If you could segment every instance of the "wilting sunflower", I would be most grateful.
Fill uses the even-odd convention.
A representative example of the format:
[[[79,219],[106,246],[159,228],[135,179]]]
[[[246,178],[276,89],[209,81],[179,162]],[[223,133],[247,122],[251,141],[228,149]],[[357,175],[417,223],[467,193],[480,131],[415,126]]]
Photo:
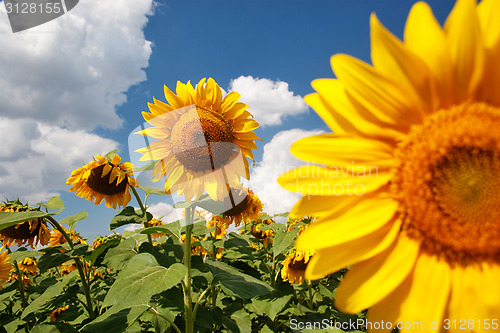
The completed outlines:
[[[186,85],[178,81],[175,95],[166,85],[164,91],[168,104],[154,99],[154,104],[148,103],[150,113],[143,112],[144,119],[153,126],[136,133],[159,140],[153,142],[147,147],[135,150],[143,155],[141,161],[157,161],[153,170],[153,180],[157,181],[166,174],[165,190],[168,194],[176,192],[180,195],[184,194],[185,200],[198,199],[206,190],[212,199],[220,201],[227,197],[227,186],[240,187],[240,176],[249,178],[248,162],[246,158],[253,159],[252,149],[257,149],[254,140],[259,139],[252,130],[258,129],[258,124],[247,110],[248,106],[238,101],[241,95],[233,91],[224,97],[221,89],[212,78],[204,79],[197,84],[196,91],[189,81]]]
[[[317,279],[353,264],[336,292],[336,306],[344,312],[356,313],[370,307],[367,318],[372,322],[414,322],[475,320],[474,330],[478,330],[484,319],[497,318],[500,311],[500,147],[500,22],[496,16],[500,13],[500,0],[484,0],[477,7],[474,0],[458,0],[442,30],[427,4],[420,2],[414,5],[407,19],[403,43],[381,25],[374,14],[371,18],[372,66],[346,55],[334,55],[330,62],[338,79],[320,79],[311,83],[317,92],[304,98],[336,133],[306,138],[293,144],[292,151],[299,158],[326,166],[306,166],[285,174],[278,180],[283,187],[306,194],[291,211],[294,216],[313,215],[318,218],[297,240],[298,249],[319,249],[307,266],[306,279]]]
[[[230,209],[224,212],[224,215],[226,219],[227,228],[231,224],[237,227],[240,225],[242,220],[247,223],[258,218],[263,209],[263,205],[258,197],[254,193],[251,189],[243,189],[239,192],[244,198],[239,201],[238,199],[239,203],[235,205]],[[229,200],[226,197],[225,201]]]
[[[56,321],[60,314],[68,309],[69,309],[69,305],[66,305],[66,306],[59,308],[53,311],[49,314],[51,321]]]
[[[267,219],[261,222],[254,222],[254,223],[251,227],[251,232],[252,236],[259,240],[262,240],[263,242],[264,247],[267,248],[268,244],[273,242],[272,237],[274,236],[274,232],[272,229],[262,230],[261,229],[262,227],[266,225],[270,225],[274,223],[271,219]]]
[[[14,244],[20,246],[27,244],[33,248],[40,242],[41,245],[45,245],[49,242],[50,236],[50,231],[47,226],[45,220],[37,218],[32,220],[20,223],[0,230],[0,239],[4,246],[10,246]],[[39,210],[40,209],[32,207],[23,204],[17,200],[0,204],[0,211],[7,212],[19,212]]]
[[[36,261],[34,258],[27,257],[18,263],[18,266],[21,271],[23,271],[31,275],[38,275],[38,273]]]
[[[107,207],[112,207],[116,209],[117,205],[124,208],[131,199],[129,190],[129,186],[138,186],[138,184],[133,176],[132,168],[134,168],[130,162],[121,163],[121,157],[116,154],[110,161],[106,157],[100,156],[94,156],[95,160],[72,172],[66,183],[73,186],[69,191],[76,191],[75,195],[81,198],[94,201],[95,205],[99,204],[104,200]]]
[[[0,291],[1,289],[1,284],[9,279],[10,273],[13,269],[13,267],[11,263],[6,260],[9,260],[11,256],[10,256],[6,250],[5,252],[3,247],[1,247],[0,250]]]
[[[283,281],[289,281],[290,284],[302,284],[304,281],[305,272],[309,262],[315,251],[305,250],[303,251],[294,249],[288,254],[287,254],[285,259],[282,263],[281,276]]]
[[[64,244],[67,242],[65,237],[63,235],[59,230],[56,229],[52,231],[51,236],[50,243],[49,241],[50,246],[56,246]],[[86,244],[88,245],[86,241],[82,239],[80,235],[76,232],[73,229],[69,230],[62,226],[61,226],[67,234],[72,240],[74,245],[81,244]]]

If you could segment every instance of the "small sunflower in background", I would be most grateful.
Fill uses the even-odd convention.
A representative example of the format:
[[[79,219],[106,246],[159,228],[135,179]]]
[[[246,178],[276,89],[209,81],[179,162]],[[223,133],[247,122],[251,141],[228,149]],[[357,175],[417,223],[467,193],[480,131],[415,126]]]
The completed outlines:
[[[32,220],[20,223],[0,230],[0,239],[5,247],[15,244],[19,247],[26,244],[33,248],[39,243],[42,245],[47,245],[50,238],[50,231],[47,226],[46,222],[42,219],[37,218]],[[40,209],[25,205],[17,200],[15,201],[11,201],[0,204],[0,211],[5,212],[15,212],[34,211]]]
[[[215,227],[215,230],[211,232],[211,236],[216,238],[217,239],[221,239],[226,237],[227,236],[227,232],[226,230],[227,226],[226,219],[217,215],[214,215],[207,223],[207,228],[211,228]]]
[[[302,284],[305,280],[305,272],[308,265],[309,261],[316,251],[306,250],[304,251],[293,249],[285,258],[282,263],[281,276],[283,281],[289,281],[290,284]]]
[[[59,230],[55,229],[56,230],[53,230],[51,234],[51,238],[49,242],[50,246],[56,246],[61,245],[67,243],[67,240]],[[69,237],[70,237],[73,242],[74,245],[82,244],[86,244],[88,245],[86,241],[82,239],[82,238],[77,232],[72,229],[69,230],[62,226],[61,226]]]
[[[243,221],[247,223],[258,218],[263,209],[263,205],[258,197],[252,190],[243,188],[241,191],[231,191],[231,193],[237,193],[237,198],[239,203],[232,206],[232,208],[224,212],[224,215],[226,219],[226,228],[232,224],[236,227],[240,226],[241,222]],[[226,198],[225,201],[227,201],[231,198]]]
[[[66,306],[58,308],[58,309],[52,311],[49,315],[52,322],[56,321],[57,319],[61,314],[63,312],[69,309],[69,305],[66,305]]]
[[[153,227],[158,226],[165,225],[165,223],[157,219],[154,219],[154,218],[149,221],[148,222],[149,227]],[[161,238],[159,237],[166,235],[163,233],[155,233],[151,234],[152,239],[156,239]]]
[[[156,161],[153,171],[153,181],[157,181],[165,175],[165,190],[168,195],[174,192],[184,196],[186,201],[198,199],[206,191],[213,200],[221,201],[228,195],[227,187],[240,187],[240,177],[249,178],[248,158],[253,160],[253,149],[257,148],[254,141],[258,138],[253,131],[259,126],[250,113],[247,105],[238,101],[240,94],[232,92],[223,97],[222,89],[212,78],[200,80],[195,89],[189,81],[186,85],[178,81],[175,94],[165,85],[164,92],[168,104],[154,98],[154,104],[148,103],[150,113],[142,112],[144,119],[153,126],[136,133],[158,139],[145,148],[135,150],[143,155],[140,161]]]
[[[251,227],[251,235],[257,239],[262,241],[265,248],[267,248],[268,244],[273,242],[272,237],[274,236],[274,232],[272,229],[262,230],[261,229],[263,226],[268,225],[275,224],[273,223],[275,222],[270,219],[265,219],[264,221],[260,222],[254,222],[254,223]]]
[[[129,186],[139,186],[133,175],[133,167],[131,163],[127,162],[121,163],[121,157],[116,154],[108,160],[105,156],[95,156],[93,161],[85,165],[81,168],[74,170],[66,183],[73,186],[68,190],[74,191],[76,196],[89,200],[94,201],[95,205],[99,204],[104,200],[107,207],[112,207],[116,209],[117,206],[125,208],[131,198],[129,190]]]
[[[35,259],[30,257],[25,257],[22,261],[18,262],[18,266],[20,270],[26,273],[34,276],[38,275],[38,273],[37,264]]]
[[[13,271],[13,265],[9,262],[8,261],[11,257],[6,250],[5,251],[3,247],[0,248],[0,291],[2,283],[8,280],[10,276],[11,271]]]
[[[27,287],[28,286],[32,284],[32,282],[30,278],[26,275],[23,273],[21,273],[21,281],[25,290]],[[9,277],[8,282],[17,281],[19,280],[18,276],[16,273],[12,272],[11,273]]]
[[[368,308],[368,322],[422,322],[469,319],[475,322],[498,317],[500,309],[500,143],[500,26],[498,18],[500,0],[483,0],[477,5],[475,0],[458,0],[442,28],[425,2],[418,2],[410,10],[402,42],[382,26],[374,14],[371,18],[372,66],[347,55],[333,55],[331,64],[337,79],[317,79],[311,84],[317,92],[304,99],[323,119],[335,134],[324,134],[300,140],[291,147],[293,155],[316,164],[293,170],[281,176],[279,182],[284,187],[304,195],[291,211],[292,216],[312,215],[318,218],[297,239],[298,250],[318,249],[307,265],[305,279],[318,279],[352,264],[337,290],[334,304],[343,312],[357,313]]]

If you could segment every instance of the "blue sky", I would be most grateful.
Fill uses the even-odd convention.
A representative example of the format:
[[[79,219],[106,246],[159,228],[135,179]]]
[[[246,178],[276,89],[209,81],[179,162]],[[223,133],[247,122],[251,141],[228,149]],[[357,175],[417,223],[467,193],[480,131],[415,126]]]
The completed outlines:
[[[163,84],[174,90],[177,81],[197,83],[202,77],[212,77],[226,91],[241,87],[242,101],[250,105],[263,126],[255,131],[262,139],[255,154],[257,165],[252,171],[256,193],[260,190],[267,210],[274,213],[291,206],[296,198],[291,194],[282,194],[272,181],[279,173],[299,163],[287,153],[290,143],[300,137],[328,130],[319,117],[301,101],[301,97],[313,92],[309,82],[317,78],[333,77],[328,60],[334,53],[347,53],[370,63],[369,15],[374,11],[384,25],[401,39],[407,15],[414,1],[391,0],[245,1],[226,0],[216,1],[160,1],[152,5],[151,0],[126,0],[114,1],[82,0],[71,12],[51,22],[24,32],[12,34],[2,3],[0,16],[0,98],[0,196],[14,200],[17,196],[34,203],[59,193],[67,207],[60,218],[85,210],[90,214],[87,219],[78,223],[76,229],[86,238],[109,234],[109,221],[116,212],[102,204],[98,206],[74,196],[64,183],[72,169],[90,161],[92,157],[117,147],[124,161],[138,157],[129,157],[128,136],[143,121],[141,114],[154,97],[164,101]],[[429,1],[438,20],[443,23],[455,2],[450,0]],[[172,216],[171,202],[166,195],[151,201],[157,214]]]

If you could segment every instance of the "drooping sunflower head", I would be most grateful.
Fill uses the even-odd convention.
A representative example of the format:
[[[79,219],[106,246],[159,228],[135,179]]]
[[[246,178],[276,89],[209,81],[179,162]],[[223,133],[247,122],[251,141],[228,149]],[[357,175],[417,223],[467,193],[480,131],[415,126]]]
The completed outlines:
[[[5,252],[3,247],[1,247],[0,250],[0,290],[1,288],[2,283],[8,280],[11,272],[14,269],[12,264],[8,261],[11,257],[5,249]]]
[[[281,276],[283,281],[289,281],[290,284],[302,284],[305,279],[305,272],[310,258],[314,255],[315,251],[306,250],[304,251],[294,249],[288,254],[282,263]]]
[[[44,220],[39,218],[37,218],[32,220],[20,223],[0,230],[0,239],[5,247],[15,244],[19,246],[26,244],[34,248],[39,242],[41,245],[45,245],[49,242],[50,236],[50,232]],[[23,204],[17,200],[15,201],[10,201],[0,204],[0,211],[7,212],[14,212],[35,211],[40,209]]]
[[[263,242],[265,248],[267,248],[268,244],[273,242],[274,231],[271,229],[265,228],[261,228],[275,223],[270,219],[266,219],[263,221],[256,221],[252,224],[251,228],[251,232],[252,236],[259,240]]]
[[[77,196],[94,202],[96,206],[104,200],[107,207],[115,207],[120,206],[124,208],[131,199],[129,190],[129,186],[138,186],[132,171],[133,167],[131,163],[127,162],[121,163],[121,157],[115,153],[110,159],[102,156],[95,156],[93,161],[85,165],[81,168],[74,170],[66,183],[72,186],[69,191],[75,191]]]
[[[56,246],[64,244],[68,241],[66,239],[63,235],[59,230],[56,229],[52,231],[51,235],[50,242],[49,241],[50,246]],[[68,236],[70,236],[72,240],[74,245],[81,244],[85,244],[89,245],[87,243],[75,230],[71,229],[69,230],[62,226],[61,226],[64,230]]]
[[[37,264],[35,259],[33,258],[27,257],[22,260],[23,261],[18,262],[18,266],[20,270],[25,272],[26,273],[34,276],[38,275]]]
[[[425,318],[442,322],[444,318],[459,320],[471,314],[469,304],[474,304],[473,318],[486,319],[500,310],[500,300],[491,298],[491,289],[498,290],[497,282],[500,277],[500,144],[500,27],[497,16],[500,11],[500,2],[495,0],[458,0],[442,28],[427,4],[419,2],[413,6],[406,24],[403,42],[394,36],[371,15],[372,66],[347,55],[334,55],[330,62],[337,78],[316,80],[312,84],[317,93],[307,96],[305,101],[314,108],[335,133],[303,139],[292,145],[292,152],[298,157],[316,164],[286,173],[278,180],[283,187],[305,194],[292,210],[294,216],[312,215],[318,218],[298,238],[296,246],[300,249],[316,248],[318,252],[307,265],[306,278],[317,279],[351,265],[337,291],[335,305],[344,312],[356,313],[369,307],[368,316],[371,321],[403,322]]]
[[[263,209],[263,205],[257,195],[255,195],[253,191],[249,189],[243,189],[237,193],[237,197],[230,197],[225,199],[225,202],[231,203],[233,202],[229,200],[234,200],[237,204],[228,205],[229,207],[233,207],[224,212],[224,216],[227,218],[229,223],[227,227],[232,224],[237,227],[241,224],[242,220],[246,223],[259,218],[259,216]],[[235,191],[231,191],[231,193],[235,193]]]
[[[57,319],[61,314],[63,312],[69,309],[69,305],[66,305],[66,306],[58,308],[58,309],[52,311],[49,315],[52,322],[56,321]]]
[[[93,240],[92,245],[93,249],[95,249],[102,244],[109,242],[113,242],[117,245],[120,241],[121,237],[121,235],[117,234],[112,234],[108,236],[101,236],[97,237]]]
[[[155,99],[153,103],[148,104],[150,113],[143,112],[144,119],[152,126],[136,133],[158,139],[147,147],[135,150],[143,155],[141,161],[157,161],[153,170],[153,180],[156,181],[165,175],[165,190],[168,194],[176,192],[180,195],[184,195],[186,200],[197,199],[206,191],[212,199],[220,201],[228,196],[227,187],[240,187],[240,176],[249,178],[249,168],[247,158],[253,159],[252,149],[256,149],[255,139],[259,139],[252,130],[258,129],[258,124],[247,110],[249,106],[238,101],[240,94],[232,92],[223,97],[222,90],[213,78],[200,80],[195,90],[189,81],[186,85],[178,81],[175,95],[169,88],[165,87],[164,92],[168,104]]]

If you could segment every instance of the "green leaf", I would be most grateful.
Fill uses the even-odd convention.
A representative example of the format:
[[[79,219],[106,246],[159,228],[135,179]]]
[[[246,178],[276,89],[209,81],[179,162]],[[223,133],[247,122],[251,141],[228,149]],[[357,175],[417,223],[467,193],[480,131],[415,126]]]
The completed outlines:
[[[57,322],[55,323],[45,324],[41,324],[34,326],[30,333],[78,333],[78,330],[77,330],[69,324],[67,323],[61,322]]]
[[[113,150],[109,152],[104,156],[108,161],[112,161],[113,158],[117,150],[116,148],[115,150]]]
[[[293,230],[287,231],[276,232],[274,236],[273,243],[273,254],[274,258],[283,253],[289,249],[293,246],[298,233],[300,229],[295,227]]]
[[[126,208],[119,212],[116,216],[111,219],[109,230],[113,230],[121,226],[129,224],[143,224],[146,220],[142,213],[141,209],[136,211],[132,206],[127,206]],[[148,212],[146,214],[147,221],[152,220],[152,215]]]
[[[37,203],[37,205],[44,207],[48,209],[61,209],[61,210],[65,208],[63,201],[61,200],[59,196],[56,196],[49,199],[46,204],[42,203]]]
[[[64,289],[66,285],[72,281],[72,280],[77,278],[78,271],[76,270],[63,277],[60,281],[53,285],[49,287],[38,297],[34,299],[32,303],[27,306],[22,313],[21,318],[24,319],[30,314],[35,312],[39,312],[42,307],[43,307],[52,300],[62,294]]]
[[[123,268],[127,263],[130,260],[138,254],[137,245],[137,241],[133,238],[128,238],[128,239],[121,241],[119,245],[109,250],[105,256],[103,264],[112,269],[119,270]]]
[[[152,227],[145,228],[140,230],[139,233],[142,234],[163,233],[168,235],[169,236],[180,237],[181,228],[180,221],[178,220],[168,224]]]
[[[140,189],[144,191],[146,195],[154,194],[157,195],[165,195],[166,193],[164,188],[162,188],[151,186],[141,186]]]
[[[147,311],[150,309],[150,306],[144,304],[138,305],[117,304],[108,310],[102,315],[82,328],[82,332],[93,332],[100,333],[104,332],[109,333],[118,333],[127,332],[127,329],[140,317]]]
[[[134,168],[133,171],[134,173],[138,173],[139,172],[153,170],[154,166],[157,162],[158,161],[153,161],[149,162],[142,167]]]
[[[0,212],[0,230],[19,223],[32,220],[38,218],[43,218],[54,215],[54,213],[49,213],[41,211],[35,210],[34,211],[14,212]]]
[[[105,298],[103,305],[104,307],[119,303],[124,303],[132,305],[137,304],[144,304],[148,303],[152,295],[156,294],[169,289],[180,283],[186,273],[186,269],[184,265],[177,263],[172,265],[168,269],[159,265],[154,256],[148,253],[140,253],[129,261],[125,268],[120,272]]]
[[[252,299],[252,303],[247,307],[255,312],[260,315],[267,315],[270,319],[274,321],[275,317],[282,311],[290,300],[293,295],[283,295],[285,296],[264,297],[256,298]]]
[[[77,256],[85,254],[88,248],[88,244],[79,244],[74,247],[74,250],[63,252],[59,251],[61,247],[55,247],[44,249],[45,253],[38,261],[37,264],[39,271],[40,269],[41,274],[51,268],[58,266],[68,261]]]
[[[74,224],[78,221],[85,219],[88,215],[89,214],[84,211],[81,211],[81,212],[75,215],[67,217],[59,221],[60,223],[64,223],[68,225],[70,229],[73,229]]]
[[[30,258],[37,257],[43,255],[43,253],[42,252],[34,251],[29,251],[25,248],[24,247],[18,249],[10,254],[11,258],[7,261],[11,262],[15,262],[14,261],[20,262],[24,259],[28,257]]]
[[[115,237],[101,244],[89,254],[84,258],[89,261],[91,261],[93,265],[94,264],[97,258],[107,249],[111,247],[114,247],[120,244],[120,239],[119,237]]]
[[[248,312],[247,312],[243,309],[242,309],[233,313],[230,318],[234,320],[238,326],[240,333],[250,333],[252,332],[250,323],[251,323],[251,318]]]
[[[272,288],[267,284],[249,275],[242,273],[236,269],[222,262],[207,259],[206,263],[214,276],[214,281],[220,281],[221,286],[228,295],[235,296],[246,299],[261,295],[265,295],[271,292]]]

